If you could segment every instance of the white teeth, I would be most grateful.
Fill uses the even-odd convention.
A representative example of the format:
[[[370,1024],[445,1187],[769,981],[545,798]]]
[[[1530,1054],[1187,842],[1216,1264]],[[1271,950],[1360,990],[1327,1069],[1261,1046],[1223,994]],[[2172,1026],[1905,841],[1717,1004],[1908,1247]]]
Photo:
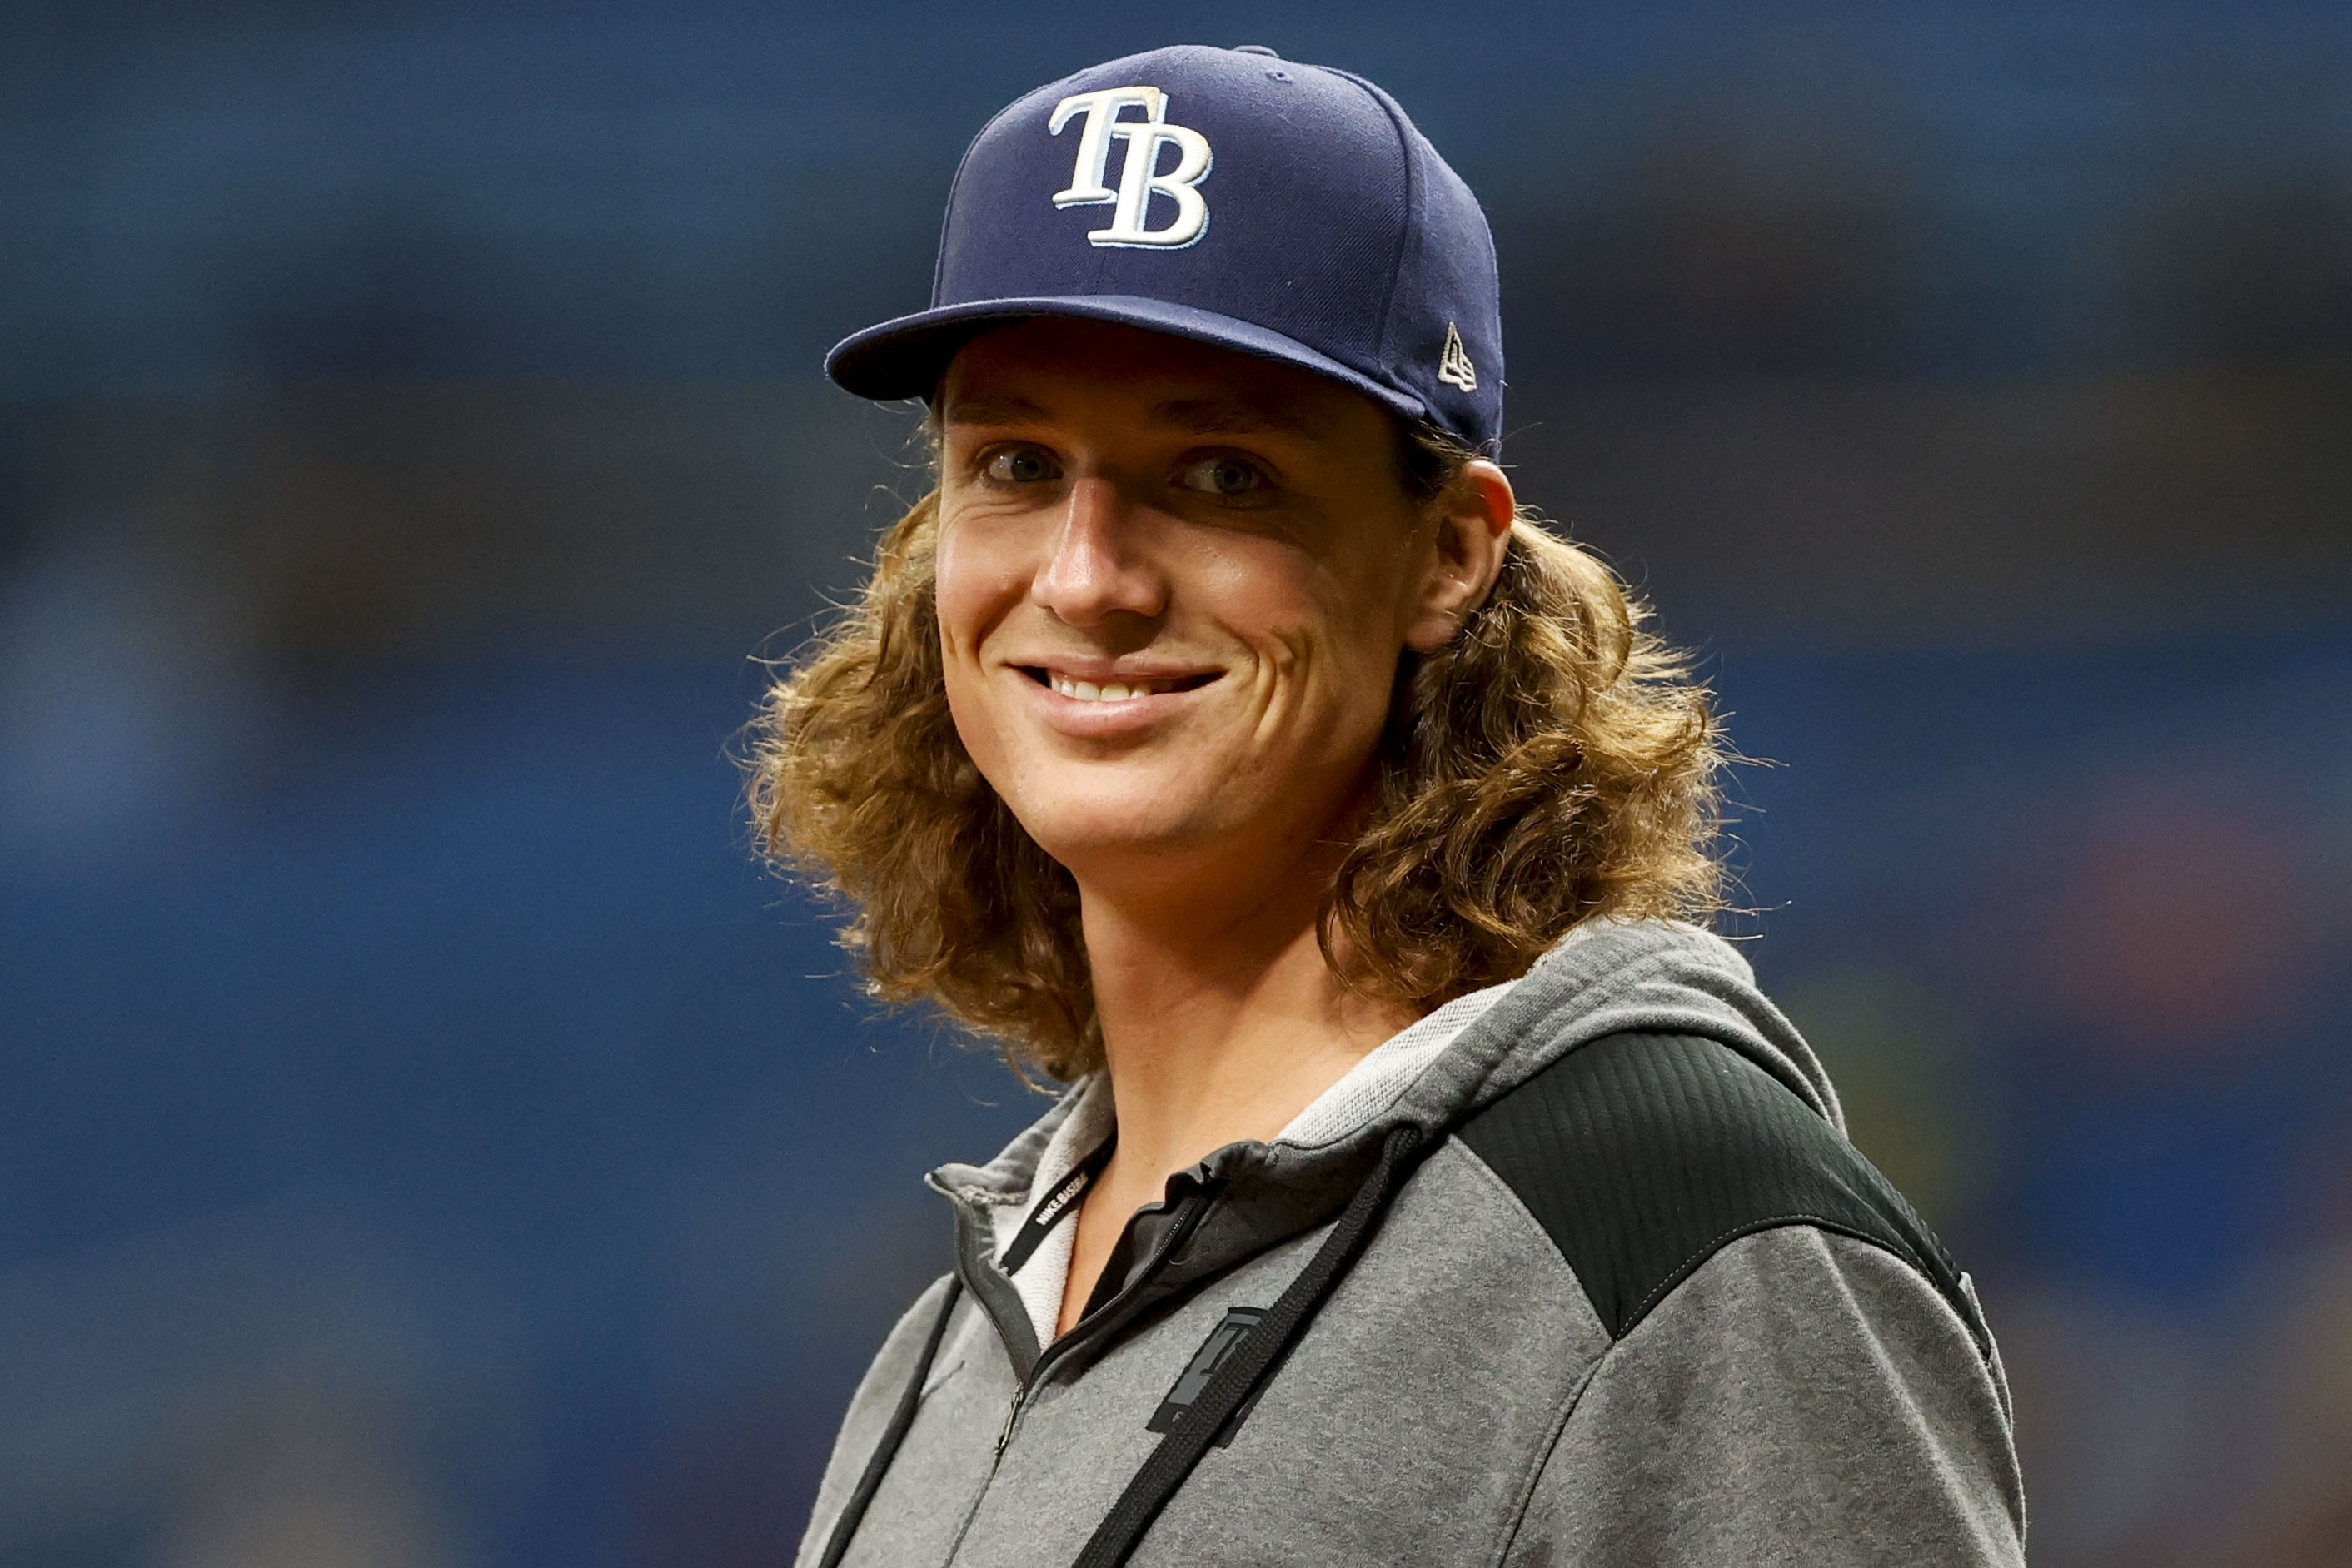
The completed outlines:
[[[1097,684],[1055,674],[1048,678],[1052,689],[1062,695],[1082,701],[1105,701],[1120,702],[1151,695],[1160,688],[1145,682],[1131,683],[1115,682]]]

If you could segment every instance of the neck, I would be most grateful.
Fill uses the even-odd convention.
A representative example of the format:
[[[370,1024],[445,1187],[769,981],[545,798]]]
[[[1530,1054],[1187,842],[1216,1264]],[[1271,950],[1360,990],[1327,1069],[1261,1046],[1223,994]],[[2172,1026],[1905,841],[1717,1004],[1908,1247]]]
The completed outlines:
[[[1127,1185],[1155,1189],[1166,1176],[1236,1140],[1267,1141],[1376,1045],[1412,1020],[1410,1012],[1350,993],[1323,956],[1315,927],[1325,875],[1305,866],[1276,881],[1204,907],[1199,901],[1129,903],[1081,887],[1084,932],[1119,1131],[1117,1162]]]
[[[1317,941],[1316,917],[1329,867],[1312,853],[1283,873],[1254,879],[1237,863],[1191,883],[1191,895],[1175,893],[1165,875],[1124,879],[1134,898],[1080,874],[1081,918],[1119,1134],[1113,1154],[1079,1210],[1059,1322],[1062,1333],[1076,1324],[1129,1215],[1161,1195],[1168,1176],[1234,1141],[1268,1141],[1374,1046],[1411,1020],[1410,1013],[1349,994],[1326,960]]]

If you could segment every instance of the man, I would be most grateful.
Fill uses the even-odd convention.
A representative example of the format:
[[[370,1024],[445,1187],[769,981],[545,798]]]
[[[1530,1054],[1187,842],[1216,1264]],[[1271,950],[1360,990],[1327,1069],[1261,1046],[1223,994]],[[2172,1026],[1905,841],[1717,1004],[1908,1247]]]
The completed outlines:
[[[753,794],[770,847],[824,880],[856,912],[846,937],[881,995],[942,1006],[1070,1090],[995,1161],[934,1172],[959,1226],[957,1263],[888,1336],[846,1417],[798,1559],[809,1565],[2019,1563],[2023,1517],[2001,1370],[1971,1289],[1908,1207],[1848,1145],[1820,1064],[1727,945],[1686,923],[1711,904],[1715,747],[1703,700],[1597,561],[1521,517],[1496,456],[1503,374],[1492,241],[1475,201],[1392,101],[1365,81],[1255,50],[1175,47],[1108,63],[1030,94],[982,130],[951,193],[931,309],[851,337],[827,362],[849,391],[929,402],[937,485],[885,538],[866,594],[772,694]]]

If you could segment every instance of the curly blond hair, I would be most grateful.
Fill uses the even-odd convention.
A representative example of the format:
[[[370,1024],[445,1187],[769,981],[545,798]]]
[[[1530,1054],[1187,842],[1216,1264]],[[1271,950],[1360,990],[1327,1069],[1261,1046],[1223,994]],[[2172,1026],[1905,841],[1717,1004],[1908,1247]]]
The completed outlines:
[[[1523,513],[1515,520],[1498,580],[1453,640],[1430,654],[1404,652],[1377,758],[1377,800],[1325,894],[1318,936],[1332,967],[1357,991],[1423,1013],[1455,997],[1518,976],[1573,925],[1592,916],[1702,916],[1718,906],[1719,745],[1706,696],[1684,661],[1643,627],[1647,612],[1601,560]],[[773,683],[752,730],[750,791],[757,841],[772,860],[812,879],[850,913],[840,939],[882,999],[927,1002],[998,1041],[1014,1068],[1067,1081],[1101,1064],[1102,1053],[1073,879],[1021,827],[962,748],[945,696],[933,576],[939,513],[935,488],[883,534],[865,591]],[[1432,502],[1455,482],[1473,454],[1423,427],[1401,439],[1401,481],[1415,501]]]

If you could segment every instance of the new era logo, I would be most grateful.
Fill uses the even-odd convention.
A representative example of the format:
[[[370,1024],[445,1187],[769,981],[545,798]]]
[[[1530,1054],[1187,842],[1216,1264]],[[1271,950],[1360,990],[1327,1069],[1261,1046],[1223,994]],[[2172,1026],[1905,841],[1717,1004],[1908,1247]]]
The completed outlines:
[[[1455,323],[1449,322],[1436,375],[1439,382],[1453,385],[1465,392],[1475,392],[1477,385],[1476,370],[1467,352]]]

